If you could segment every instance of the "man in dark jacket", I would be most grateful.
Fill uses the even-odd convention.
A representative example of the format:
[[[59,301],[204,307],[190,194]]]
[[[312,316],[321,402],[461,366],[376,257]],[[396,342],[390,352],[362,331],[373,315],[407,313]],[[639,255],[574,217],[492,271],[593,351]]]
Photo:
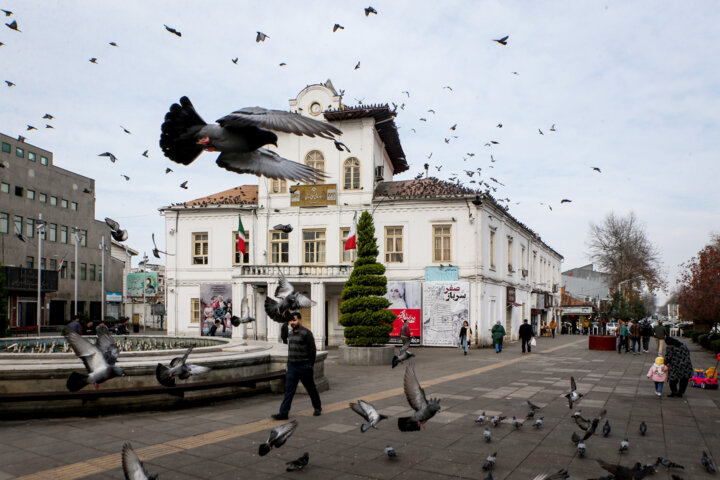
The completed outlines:
[[[657,355],[662,356],[664,351],[665,343],[665,339],[667,335],[667,331],[663,325],[661,320],[658,320],[658,324],[653,328],[653,335],[656,339],[657,346],[658,350]]]
[[[72,331],[78,334],[78,335],[82,335],[82,327],[80,323],[80,316],[76,314],[74,314],[71,319],[67,327],[69,331]]]
[[[641,323],[641,327],[642,347],[644,352],[646,353],[648,352],[650,339],[653,335],[653,331],[651,323],[646,319]]]
[[[530,353],[531,351],[531,347],[530,342],[534,335],[532,328],[528,323],[528,319],[525,319],[519,329],[519,336],[521,340],[522,348],[522,353],[525,353],[527,345],[527,352]]]
[[[637,320],[633,319],[629,327],[630,336],[632,341],[632,347],[633,355],[640,354],[641,346],[641,326]]]
[[[667,346],[667,352],[665,356],[665,363],[668,367],[668,382],[671,392],[667,397],[675,397],[682,398],[686,390],[690,378],[694,375],[694,371],[688,347],[682,342],[670,336],[666,336],[664,340]]]
[[[314,373],[313,369],[316,357],[316,349],[314,337],[311,331],[302,326],[302,317],[300,312],[293,312],[293,319],[289,322],[288,345],[288,355],[285,385],[285,394],[278,413],[271,416],[276,420],[287,420],[292,402],[298,383],[302,383],[310,397],[314,411],[313,416],[319,416],[322,410],[320,396],[314,381]]]

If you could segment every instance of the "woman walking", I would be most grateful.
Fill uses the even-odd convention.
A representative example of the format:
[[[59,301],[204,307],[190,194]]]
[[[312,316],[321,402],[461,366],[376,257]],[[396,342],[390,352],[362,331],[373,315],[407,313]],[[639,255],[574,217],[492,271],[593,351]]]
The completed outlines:
[[[503,339],[506,334],[506,332],[500,321],[497,321],[495,325],[492,327],[491,331],[496,351],[498,354],[502,351],[502,347]]]
[[[682,398],[686,390],[689,380],[694,373],[689,350],[685,344],[670,336],[666,336],[664,342],[667,347],[665,358],[665,364],[669,367],[668,382],[672,392],[667,396]]]
[[[468,321],[464,321],[459,334],[461,345],[464,351],[464,355],[467,355],[468,351],[469,339],[472,335],[472,331],[469,326]]]

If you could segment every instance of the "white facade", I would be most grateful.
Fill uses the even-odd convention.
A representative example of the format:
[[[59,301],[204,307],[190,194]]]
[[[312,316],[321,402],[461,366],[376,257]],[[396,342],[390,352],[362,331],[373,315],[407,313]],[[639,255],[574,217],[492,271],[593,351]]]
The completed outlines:
[[[351,152],[339,151],[330,140],[278,133],[278,155],[300,162],[322,155],[328,184],[336,184],[336,206],[291,206],[291,192],[272,193],[273,181],[260,178],[256,200],[242,205],[209,197],[190,204],[161,208],[166,218],[167,256],[167,333],[183,335],[198,335],[200,318],[193,310],[202,283],[232,283],[234,304],[246,296],[257,322],[241,329],[243,335],[277,342],[280,325],[266,318],[262,305],[267,294],[275,291],[280,269],[297,289],[310,295],[318,303],[303,314],[304,324],[312,330],[319,346],[343,344],[343,333],[338,321],[341,290],[352,269],[352,261],[343,261],[342,229],[350,229],[355,213],[372,212],[380,253],[377,259],[387,267],[386,275],[389,281],[425,281],[425,267],[458,266],[459,281],[470,283],[470,323],[474,332],[474,343],[490,344],[490,326],[500,320],[513,339],[524,317],[539,324],[549,322],[558,304],[562,256],[543,243],[538,236],[512,217],[489,197],[482,196],[482,205],[474,205],[475,193],[435,179],[392,183],[393,174],[407,169],[390,111],[386,107],[344,108],[332,85],[309,85],[290,104],[292,110],[307,116],[315,111],[338,110],[324,116],[344,132],[340,139]],[[285,258],[273,258],[270,235],[275,224],[289,224],[294,227],[287,239],[287,263],[272,263]],[[238,215],[248,235],[249,250],[246,264],[235,264],[234,232],[238,230]],[[449,255],[433,261],[433,233],[439,225],[450,238]],[[394,227],[393,233],[401,235],[399,254],[386,263],[386,227]],[[207,264],[193,260],[196,234],[207,234]],[[304,244],[303,235],[324,237],[324,259],[316,259],[304,249],[321,246],[320,240]],[[350,185],[345,185],[345,163],[359,161],[359,185],[351,169]],[[444,192],[429,196],[407,194],[419,186]],[[515,301],[508,303],[508,287],[515,289]]]

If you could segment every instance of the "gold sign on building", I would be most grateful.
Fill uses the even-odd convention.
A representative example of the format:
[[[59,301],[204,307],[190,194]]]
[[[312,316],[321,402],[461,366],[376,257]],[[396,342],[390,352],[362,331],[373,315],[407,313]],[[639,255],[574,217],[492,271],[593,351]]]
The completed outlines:
[[[298,206],[303,207],[318,206],[337,205],[337,188],[336,184],[324,184],[322,185],[303,185],[291,187],[291,206]]]

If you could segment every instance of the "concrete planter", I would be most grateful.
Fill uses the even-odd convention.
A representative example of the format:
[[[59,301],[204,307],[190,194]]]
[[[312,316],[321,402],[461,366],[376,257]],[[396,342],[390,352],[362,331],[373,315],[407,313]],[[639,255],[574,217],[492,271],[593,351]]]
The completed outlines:
[[[389,346],[357,347],[353,346],[341,345],[339,348],[339,360],[340,364],[349,365],[361,365],[365,366],[376,365],[390,365],[395,352],[395,346]]]

